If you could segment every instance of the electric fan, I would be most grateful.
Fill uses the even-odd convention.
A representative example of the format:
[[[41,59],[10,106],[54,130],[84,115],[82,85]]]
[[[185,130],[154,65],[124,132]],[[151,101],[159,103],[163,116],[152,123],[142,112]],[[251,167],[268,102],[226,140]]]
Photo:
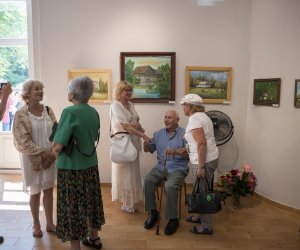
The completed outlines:
[[[211,110],[206,112],[207,115],[212,121],[214,129],[214,133],[217,146],[220,146],[226,143],[230,140],[233,135],[234,131],[234,127],[230,118],[224,113],[220,111],[215,110]]]

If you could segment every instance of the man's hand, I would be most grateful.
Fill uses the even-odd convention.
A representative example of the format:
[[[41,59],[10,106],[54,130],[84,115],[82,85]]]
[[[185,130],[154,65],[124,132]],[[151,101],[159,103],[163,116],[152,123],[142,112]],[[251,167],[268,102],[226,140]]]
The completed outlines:
[[[165,155],[171,155],[175,156],[176,154],[176,149],[170,148],[168,148],[165,153]]]

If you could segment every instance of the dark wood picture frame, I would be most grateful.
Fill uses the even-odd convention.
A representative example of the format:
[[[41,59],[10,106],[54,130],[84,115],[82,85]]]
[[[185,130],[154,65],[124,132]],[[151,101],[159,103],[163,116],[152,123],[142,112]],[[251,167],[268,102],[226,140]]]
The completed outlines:
[[[300,79],[296,79],[295,82],[295,90],[294,103],[294,107],[296,108],[300,108]]]
[[[280,97],[281,79],[279,78],[270,78],[266,79],[254,79],[253,101],[254,106],[255,105],[261,105],[278,107],[280,104]]]
[[[176,57],[176,52],[120,52],[120,76],[121,80],[126,80],[133,86],[133,102],[140,103],[167,103],[175,101],[175,79]]]

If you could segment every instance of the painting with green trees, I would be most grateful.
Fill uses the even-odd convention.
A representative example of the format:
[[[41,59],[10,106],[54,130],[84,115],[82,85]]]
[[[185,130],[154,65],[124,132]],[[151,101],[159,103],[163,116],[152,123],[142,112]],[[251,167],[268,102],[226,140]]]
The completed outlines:
[[[127,53],[123,52],[125,53],[121,53],[121,78],[129,82],[133,88],[133,97],[134,101],[149,102],[162,102],[167,101],[174,100],[175,84],[174,85],[175,79],[174,80],[175,71],[174,67],[175,63],[175,54],[170,54],[140,53],[139,52],[133,53]]]
[[[94,86],[93,94],[90,99],[90,103],[99,103],[107,101],[111,99],[111,72],[110,70],[98,69],[70,69],[68,75],[69,73],[69,80],[79,76],[87,76],[91,78],[93,80]]]
[[[280,78],[274,78],[270,79],[255,79],[254,82],[253,104],[258,105],[278,106],[280,103],[280,86],[281,82]]]

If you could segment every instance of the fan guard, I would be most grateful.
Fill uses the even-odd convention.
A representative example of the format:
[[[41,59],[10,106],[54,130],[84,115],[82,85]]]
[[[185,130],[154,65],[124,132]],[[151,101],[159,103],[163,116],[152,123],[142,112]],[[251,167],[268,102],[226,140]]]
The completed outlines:
[[[224,113],[220,111],[214,110],[209,111],[205,112],[212,121],[214,129],[214,133],[217,146],[223,145],[229,141],[233,135],[234,131],[234,127],[230,118]]]

